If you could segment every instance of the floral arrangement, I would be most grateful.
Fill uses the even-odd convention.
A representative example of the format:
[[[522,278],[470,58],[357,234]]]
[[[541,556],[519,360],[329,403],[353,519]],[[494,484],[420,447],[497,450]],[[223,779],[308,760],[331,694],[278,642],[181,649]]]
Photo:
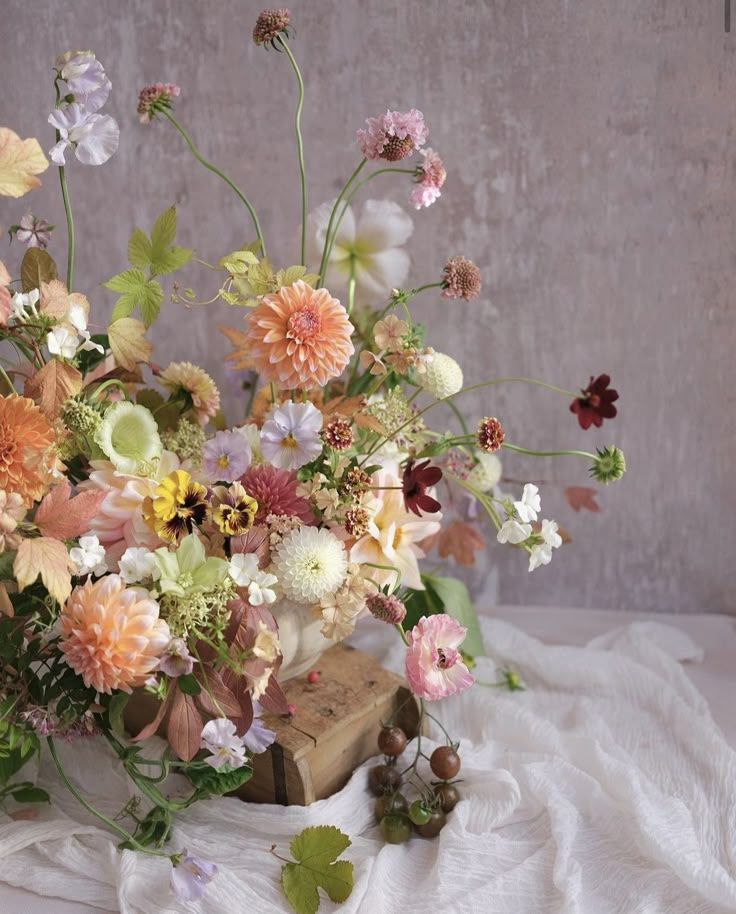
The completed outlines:
[[[458,361],[434,348],[435,332],[413,319],[412,299],[434,291],[464,309],[481,293],[481,272],[466,256],[451,256],[430,282],[408,287],[411,217],[389,199],[353,204],[364,185],[389,172],[406,176],[408,202],[418,210],[437,203],[447,175],[419,109],[370,117],[357,133],[359,163],[336,199],[309,212],[300,121],[305,87],[290,45],[290,12],[279,8],[259,15],[252,40],[285,55],[294,71],[299,91],[294,128],[302,195],[299,263],[274,267],[254,205],[233,181],[203,156],[172,110],[183,96],[173,83],[157,83],[140,91],[140,123],[164,122],[176,129],[200,165],[228,184],[247,210],[255,241],[211,264],[198,261],[218,297],[243,314],[240,328],[222,328],[234,348],[227,357],[241,382],[242,413],[232,423],[224,418],[216,385],[203,369],[186,361],[157,365],[146,335],[165,301],[164,280],[193,259],[194,251],[176,244],[177,212],[165,208],[148,233],[136,227],[128,243],[129,266],[102,284],[117,296],[106,331],[96,334],[88,298],[73,285],[75,239],[67,167],[103,165],[117,149],[120,128],[104,109],[112,83],[92,51],[69,51],[55,62],[52,161],[58,168],[69,232],[64,280],[48,251],[54,227],[29,212],[10,228],[11,241],[27,246],[15,277],[0,263],[0,335],[5,349],[0,384],[0,798],[22,804],[47,799],[43,790],[16,776],[44,744],[70,790],[80,795],[62,768],[56,743],[93,735],[106,739],[147,804],[131,803],[114,822],[93,809],[129,847],[171,859],[173,891],[185,901],[200,897],[217,866],[183,850],[164,850],[174,813],[202,797],[234,791],[252,775],[252,757],[272,744],[272,717],[297,714],[280,689],[288,638],[317,628],[317,651],[348,636],[363,615],[394,627],[406,645],[406,680],[422,706],[472,686],[473,658],[484,649],[467,591],[461,581],[419,569],[427,551],[469,565],[485,543],[479,528],[483,514],[500,542],[527,556],[530,571],[550,562],[564,535],[556,522],[542,517],[539,488],[531,481],[512,493],[504,489],[500,451],[587,458],[593,479],[605,483],[622,477],[626,464],[619,448],[537,452],[507,441],[501,420],[489,414],[466,418],[454,402],[464,392],[509,382],[532,383],[564,397],[584,430],[615,417],[617,393],[602,373],[577,393],[527,378],[502,378],[466,385]],[[378,738],[386,762],[369,773],[383,833],[389,842],[438,832],[459,796],[454,782],[461,764],[452,738],[432,755],[433,785],[419,776],[420,742],[413,764],[400,773],[395,762],[408,746],[405,733],[389,722]],[[336,901],[349,893],[349,862],[332,863],[350,842],[312,829],[291,844],[297,862],[285,861],[283,887],[297,910],[316,910],[318,884]],[[0,128],[0,193],[16,198],[37,187],[48,164],[38,142]],[[143,693],[153,708],[145,726],[129,738],[122,725],[127,701]],[[320,840],[332,841],[320,879],[300,868],[300,859]],[[432,429],[429,414],[441,403],[453,408],[458,430]],[[171,773],[185,776],[191,789],[183,800],[169,797],[162,782]],[[169,298],[180,307],[204,307],[194,291],[174,283]],[[594,488],[570,488],[571,505],[597,510]],[[164,734],[166,749],[154,759],[141,755],[141,739]],[[411,780],[420,795],[410,806],[398,789]],[[520,687],[510,671],[504,684]]]

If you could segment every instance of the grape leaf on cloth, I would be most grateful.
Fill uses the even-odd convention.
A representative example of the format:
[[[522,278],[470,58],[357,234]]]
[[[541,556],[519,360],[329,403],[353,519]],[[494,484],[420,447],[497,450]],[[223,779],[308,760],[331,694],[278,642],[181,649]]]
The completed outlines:
[[[318,888],[322,888],[333,902],[345,902],[353,889],[353,863],[337,859],[351,844],[350,838],[334,826],[324,826],[307,827],[291,841],[290,850],[296,862],[287,862],[282,869],[281,884],[287,899],[297,914],[316,914],[320,904]]]

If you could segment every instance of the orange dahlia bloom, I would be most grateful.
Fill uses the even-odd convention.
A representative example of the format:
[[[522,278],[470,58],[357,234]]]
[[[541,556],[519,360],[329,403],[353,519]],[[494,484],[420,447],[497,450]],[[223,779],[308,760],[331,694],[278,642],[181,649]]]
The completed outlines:
[[[268,381],[272,381],[285,389],[302,388],[308,390],[320,389],[343,372],[354,352],[351,336],[354,329],[348,318],[345,308],[324,289],[315,290],[301,279],[292,285],[283,287],[277,293],[266,295],[249,316],[248,336],[251,344],[251,353],[259,373]]]
[[[60,614],[61,641],[60,648],[72,669],[81,676],[86,686],[95,688],[98,692],[110,694],[114,690],[131,691],[133,687],[142,685],[158,664],[158,660],[171,638],[167,623],[159,617],[159,605],[143,588],[127,587],[118,575],[112,574],[75,587]]]
[[[0,398],[0,490],[20,494],[25,505],[29,506],[44,495],[52,478],[52,470],[56,461],[54,450],[55,438],[53,430],[42,412],[31,399],[15,395]]]

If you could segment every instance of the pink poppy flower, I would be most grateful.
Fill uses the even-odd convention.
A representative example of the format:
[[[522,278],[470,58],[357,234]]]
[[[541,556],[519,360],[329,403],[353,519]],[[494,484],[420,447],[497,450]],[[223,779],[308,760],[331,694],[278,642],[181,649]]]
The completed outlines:
[[[437,614],[427,617],[422,617],[414,628],[406,634],[409,641],[405,664],[405,672],[410,688],[416,696],[429,700],[437,700],[464,690],[473,684],[474,680],[462,658],[459,648],[468,630],[447,614]]]

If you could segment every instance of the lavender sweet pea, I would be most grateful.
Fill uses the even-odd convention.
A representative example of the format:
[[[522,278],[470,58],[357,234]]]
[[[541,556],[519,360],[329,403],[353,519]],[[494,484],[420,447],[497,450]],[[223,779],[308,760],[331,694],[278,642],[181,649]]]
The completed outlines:
[[[80,104],[86,111],[93,113],[97,111],[104,105],[108,98],[111,90],[111,83],[104,70],[102,65],[93,52],[89,51],[69,51],[57,58],[55,66],[61,80],[66,82],[69,92],[73,97],[73,101]]]
[[[215,864],[197,857],[184,849],[181,853],[172,858],[173,865],[170,882],[172,890],[179,900],[187,902],[200,900],[203,896],[207,885],[218,874],[218,868]]]
[[[102,165],[117,151],[119,139],[119,126],[112,116],[91,113],[77,103],[72,103],[67,108],[54,110],[47,121],[60,132],[60,140],[48,151],[52,161],[59,166],[65,165],[65,151],[69,146],[73,149],[78,160],[86,165]]]

